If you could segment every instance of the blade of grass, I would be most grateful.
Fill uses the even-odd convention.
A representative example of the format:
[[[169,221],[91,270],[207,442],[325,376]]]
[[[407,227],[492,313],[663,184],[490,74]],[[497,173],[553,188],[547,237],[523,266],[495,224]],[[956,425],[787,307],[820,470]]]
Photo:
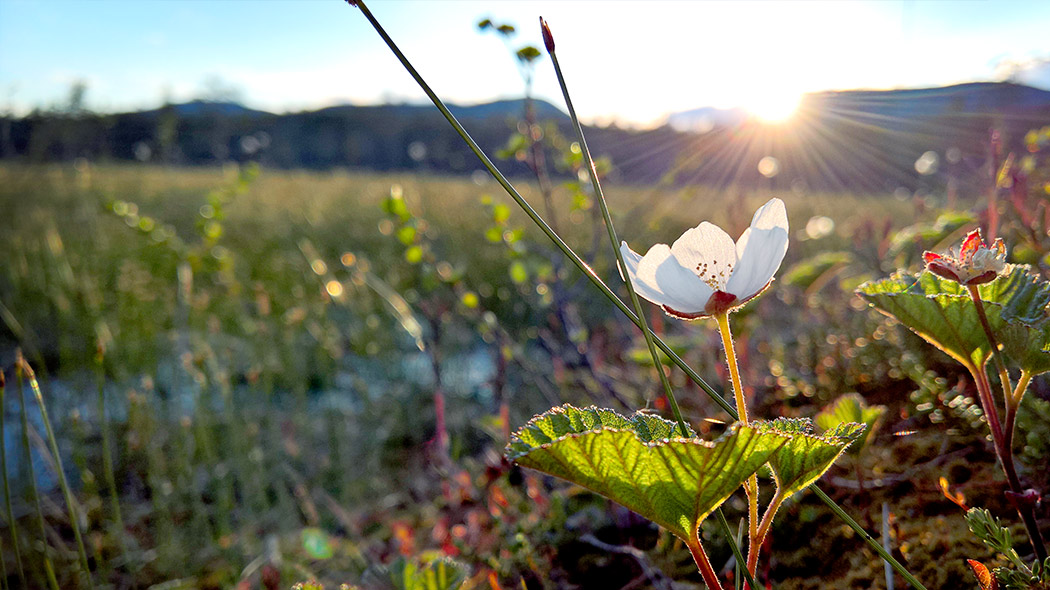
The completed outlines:
[[[530,218],[596,287],[623,313],[641,329],[643,323],[628,307],[602,280],[550,227],[528,203],[491,161],[415,69],[367,8],[362,0],[348,0],[349,4],[358,8],[406,69],[493,177]],[[917,590],[928,590],[914,577],[832,499],[816,486],[812,484],[812,489],[825,504],[844,522],[864,539],[868,545],[897,571]],[[695,383],[729,414],[734,420],[738,417],[735,408],[724,399],[709,385],[656,334],[652,334],[655,344]]]
[[[59,590],[54,568],[49,555],[47,543],[47,533],[38,487],[37,489],[35,471],[33,467],[29,432],[30,428],[25,398],[22,365],[16,361],[15,370],[19,388],[19,399],[21,414],[23,451],[28,473],[29,492],[34,502],[37,523],[40,535],[40,545],[45,572],[48,583],[52,590]],[[21,354],[17,357],[21,360]]]
[[[117,487],[114,472],[112,434],[106,411],[105,398],[105,380],[104,357],[105,351],[101,340],[97,347],[95,361],[96,376],[98,391],[98,405],[99,421],[102,437],[103,468],[109,492],[113,520],[116,527],[117,541],[126,562],[130,564],[129,557],[124,539],[125,529],[122,517]]]
[[[47,411],[38,382],[32,369],[26,361],[20,357],[16,359],[28,379],[41,413],[41,417],[44,424],[50,448],[54,458],[57,473],[70,520],[70,525],[73,530],[83,573],[89,589],[93,588],[90,568],[80,529],[79,520],[74,506],[72,494],[65,475],[57,442]]]
[[[583,129],[575,110],[556,52],[553,37],[545,20],[540,16],[541,30],[546,48],[551,59],[581,150],[588,172],[603,218],[608,235],[620,272],[625,284],[646,343],[666,396],[683,435],[688,437],[688,431],[655,344],[653,334],[646,321],[644,311],[632,282],[620,248],[619,242],[611,215]],[[729,529],[720,506],[716,510],[718,523],[726,540],[739,563],[743,563],[742,553],[736,540]],[[751,588],[758,588],[750,572],[744,568],[745,574]]]
[[[5,388],[6,384],[3,371],[0,369],[0,469],[2,469],[2,481],[6,507],[8,524],[11,533],[13,550],[20,583],[23,588],[28,587],[21,558],[20,542],[17,523],[14,517],[6,458],[6,443],[5,426],[6,418]],[[3,574],[6,587],[6,565]],[[0,562],[5,561],[0,558]]]

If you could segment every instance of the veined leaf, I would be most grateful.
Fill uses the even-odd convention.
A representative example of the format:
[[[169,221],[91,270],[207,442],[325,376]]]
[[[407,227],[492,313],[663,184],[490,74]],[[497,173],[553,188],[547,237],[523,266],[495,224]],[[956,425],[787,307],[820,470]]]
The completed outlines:
[[[791,438],[787,434],[734,424],[719,440],[708,442],[693,438],[668,438],[678,433],[677,424],[646,413],[638,413],[629,419],[609,410],[592,407],[583,410],[565,404],[535,417],[514,436],[507,449],[508,458],[524,466],[568,480],[614,501],[659,524],[687,542],[694,542],[698,525]]]
[[[981,368],[991,355],[991,349],[974,306],[964,286],[924,271],[918,276],[898,273],[889,278],[864,284],[856,292],[878,310],[896,319],[923,338],[968,367]],[[1003,348],[1003,352],[1022,368],[1037,374],[1050,370],[1050,316],[1046,310],[1050,300],[1050,285],[1028,273],[1025,266],[1013,266],[1006,275],[979,287],[990,326]]]
[[[858,453],[870,440],[887,408],[881,405],[869,406],[859,394],[854,392],[840,396],[837,400],[816,415],[814,420],[817,426],[825,431],[829,431],[844,423],[850,422],[863,424],[867,427],[864,436],[860,437],[857,442],[849,447],[848,452],[852,454]]]
[[[753,426],[763,432],[770,432],[790,436],[790,440],[769,459],[779,491],[786,498],[805,489],[827,471],[849,445],[863,435],[865,428],[864,424],[850,423],[842,423],[820,436],[812,434],[812,422],[808,419],[779,418],[772,421],[755,421]]]

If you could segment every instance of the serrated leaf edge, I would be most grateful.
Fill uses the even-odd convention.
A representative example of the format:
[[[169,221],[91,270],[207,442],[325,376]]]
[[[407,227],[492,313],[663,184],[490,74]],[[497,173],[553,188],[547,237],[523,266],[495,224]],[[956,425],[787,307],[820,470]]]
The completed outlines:
[[[521,440],[520,434],[524,431],[545,418],[560,414],[565,414],[567,408],[582,411],[593,410],[597,412],[604,409],[594,405],[578,408],[569,404],[563,404],[552,408],[540,414],[535,415],[516,431],[512,434],[510,442],[506,445],[504,453],[508,460],[513,461],[535,450],[544,449],[560,441],[578,437],[585,434],[602,431],[623,432],[629,432],[635,435],[642,444],[652,447],[668,442],[675,441],[703,443],[706,447],[711,448],[721,441],[734,433],[736,424],[732,425],[729,429],[713,441],[706,441],[697,437],[684,437],[680,436],[659,439],[649,442],[642,440],[636,429],[630,429],[601,425],[584,431],[568,433],[538,446],[529,445],[529,451],[516,452],[511,447],[516,442],[528,444]],[[630,417],[623,416],[614,411],[616,415],[629,422],[643,412],[636,412]],[[662,420],[666,419],[656,416]]]

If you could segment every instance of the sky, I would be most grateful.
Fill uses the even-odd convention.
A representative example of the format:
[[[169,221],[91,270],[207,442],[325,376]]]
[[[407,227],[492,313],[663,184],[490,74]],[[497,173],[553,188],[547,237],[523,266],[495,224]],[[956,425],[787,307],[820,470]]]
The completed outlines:
[[[585,121],[644,126],[657,123],[669,113],[707,106],[747,108],[758,114],[788,111],[802,93],[828,90],[926,87],[973,81],[1015,80],[1050,90],[1050,52],[1045,28],[1050,21],[1050,2],[995,0],[881,0],[866,2],[713,1],[521,0],[369,0],[369,8],[439,95],[447,101],[466,104],[522,96],[523,82],[510,51],[528,43],[543,49],[536,17],[546,17],[557,43],[557,52],[578,112]],[[0,112],[23,114],[35,107],[53,107],[67,101],[72,83],[86,83],[86,106],[106,112],[140,109],[207,96],[236,96],[247,106],[280,113],[334,105],[427,100],[360,12],[340,0],[0,0]],[[534,94],[561,106],[561,93],[546,55],[534,72]],[[478,32],[476,24],[482,17],[519,26],[509,46],[495,34]]]

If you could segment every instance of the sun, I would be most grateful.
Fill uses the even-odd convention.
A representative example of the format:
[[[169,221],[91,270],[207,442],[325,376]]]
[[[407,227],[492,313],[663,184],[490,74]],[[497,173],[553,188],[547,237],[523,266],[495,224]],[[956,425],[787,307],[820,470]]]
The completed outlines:
[[[782,123],[791,118],[797,112],[801,99],[801,94],[781,90],[767,88],[755,93],[746,100],[742,106],[753,116],[766,123]]]

